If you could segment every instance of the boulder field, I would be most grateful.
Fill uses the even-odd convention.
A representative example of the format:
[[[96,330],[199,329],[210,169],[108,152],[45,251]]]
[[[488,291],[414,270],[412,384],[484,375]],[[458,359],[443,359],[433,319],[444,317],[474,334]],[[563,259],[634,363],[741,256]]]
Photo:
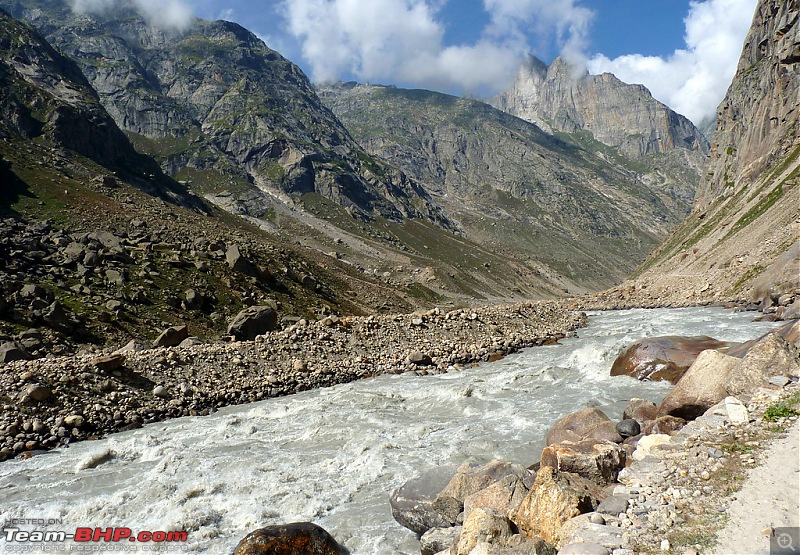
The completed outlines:
[[[497,460],[481,465],[434,468],[393,491],[389,500],[395,521],[420,535],[422,555],[468,555],[577,554],[626,555],[638,552],[684,548],[684,553],[697,553],[690,533],[682,537],[676,530],[694,526],[711,535],[715,528],[695,518],[709,510],[707,499],[719,500],[729,493],[728,474],[755,465],[754,437],[763,438],[771,420],[786,428],[798,417],[793,409],[777,416],[768,409],[781,399],[797,402],[800,388],[799,322],[792,322],[749,343],[747,349],[736,357],[709,348],[698,353],[660,406],[644,399],[632,399],[617,422],[596,408],[585,408],[561,417],[550,429],[540,460],[528,466]],[[723,522],[719,510],[714,510],[713,522]],[[687,343],[695,349],[695,337]]]

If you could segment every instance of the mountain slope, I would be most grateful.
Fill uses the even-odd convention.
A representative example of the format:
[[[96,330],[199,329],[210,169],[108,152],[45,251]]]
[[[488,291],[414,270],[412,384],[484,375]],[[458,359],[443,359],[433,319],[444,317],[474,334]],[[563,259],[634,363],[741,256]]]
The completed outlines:
[[[191,335],[215,339],[226,333],[227,321],[246,305],[273,303],[280,307],[280,318],[315,318],[327,312],[368,313],[377,310],[410,310],[415,300],[350,266],[312,250],[287,244],[238,218],[208,206],[163,174],[153,160],[136,152],[102,105],[77,66],[52,48],[36,31],[0,10],[0,307],[0,363],[12,356],[41,356],[84,344],[126,343],[133,337],[150,343],[166,325],[188,324]]]
[[[798,184],[800,169],[800,136],[798,132],[800,97],[800,9],[797,1],[760,0],[746,40],[736,74],[717,113],[718,122],[707,170],[692,214],[653,255],[641,269],[642,279],[657,284],[666,290],[684,291],[719,298],[751,296],[757,300],[770,293],[773,297],[782,292],[800,292],[800,190]]]
[[[385,159],[424,185],[453,221],[457,221],[468,237],[523,259],[533,259],[570,279],[574,291],[604,288],[625,277],[687,213],[694,193],[690,183],[669,188],[640,177],[644,165],[584,135],[551,135],[532,124],[504,113],[484,103],[426,91],[348,84],[319,88],[320,96],[370,154]]]
[[[163,175],[157,164],[151,159],[136,152],[128,139],[101,105],[96,94],[76,64],[56,51],[37,33],[0,10],[3,25],[0,31],[0,107],[3,116],[0,122],[0,135],[7,140],[39,141],[55,149],[68,149],[112,170],[120,172],[142,189],[170,201],[204,209],[198,199],[187,194],[177,183]]]
[[[433,204],[406,177],[366,155],[318,100],[308,80],[297,67],[264,45],[256,36],[234,23],[197,21],[185,32],[158,29],[146,23],[134,10],[121,8],[106,12],[100,17],[73,13],[66,0],[46,1],[0,2],[13,8],[13,14],[34,24],[52,44],[76,60],[99,95],[101,102],[139,149],[156,157],[171,175],[193,181],[196,189],[218,190],[220,182],[251,192],[261,190],[268,194],[317,192],[366,218],[377,215],[397,220],[409,217],[420,217],[445,224]]]
[[[320,100],[301,71],[242,28],[232,23],[199,21],[183,33],[154,29],[132,11],[117,10],[98,17],[73,13],[65,1],[0,1],[0,5],[13,4],[15,14],[31,22],[62,50],[74,58],[99,93],[100,100],[141,151],[153,155],[170,175],[225,209],[277,234],[284,241],[298,242],[344,260],[352,266],[430,302],[444,297],[464,302],[485,299],[553,296],[563,292],[563,277],[540,272],[537,266],[468,240],[425,189],[401,171],[366,153]]]

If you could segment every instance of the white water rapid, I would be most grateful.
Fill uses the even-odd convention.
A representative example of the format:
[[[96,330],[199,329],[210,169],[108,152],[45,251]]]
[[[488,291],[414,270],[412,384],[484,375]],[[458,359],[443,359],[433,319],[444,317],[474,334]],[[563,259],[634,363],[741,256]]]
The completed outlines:
[[[61,519],[61,524],[19,526],[25,530],[73,530],[77,527],[128,527],[134,530],[188,531],[188,540],[179,550],[212,554],[228,554],[248,531],[270,524],[312,520],[326,529],[355,555],[420,553],[416,536],[393,521],[388,501],[389,491],[432,466],[501,458],[529,465],[538,460],[546,431],[561,415],[593,405],[617,420],[630,397],[643,397],[658,402],[671,386],[665,383],[643,383],[628,377],[608,377],[613,358],[626,346],[647,335],[709,335],[721,340],[746,341],[778,325],[749,323],[754,315],[716,309],[634,310],[591,314],[589,326],[558,345],[530,349],[497,362],[437,376],[392,375],[221,410],[208,417],[183,418],[79,444],[25,460],[13,460],[0,464],[0,528],[8,519]],[[168,549],[166,544],[122,544],[110,547],[116,551]],[[0,534],[0,553],[21,552],[30,545],[7,541]],[[105,452],[109,460],[91,469],[89,463]],[[87,545],[61,544],[66,550]]]

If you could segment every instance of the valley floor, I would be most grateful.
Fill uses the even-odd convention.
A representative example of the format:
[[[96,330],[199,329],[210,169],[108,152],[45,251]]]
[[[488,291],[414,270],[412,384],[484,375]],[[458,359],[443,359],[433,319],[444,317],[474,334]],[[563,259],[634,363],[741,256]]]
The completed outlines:
[[[245,403],[388,373],[436,373],[454,370],[460,366],[499,358],[523,348],[554,342],[586,324],[586,314],[575,311],[572,301],[548,301],[504,306],[444,311],[437,309],[413,314],[340,318],[332,315],[315,322],[300,321],[285,329],[257,337],[256,341],[221,343],[152,349],[134,341],[115,353],[97,353],[0,364],[0,460],[32,453],[173,417],[206,414],[224,406]]]

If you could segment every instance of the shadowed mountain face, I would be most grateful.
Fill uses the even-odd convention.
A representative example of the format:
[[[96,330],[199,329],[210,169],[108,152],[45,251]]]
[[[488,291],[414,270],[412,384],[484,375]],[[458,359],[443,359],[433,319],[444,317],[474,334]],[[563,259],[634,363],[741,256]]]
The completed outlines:
[[[533,124],[500,111],[484,103],[426,91],[351,84],[321,87],[318,94],[368,152],[389,162],[424,185],[451,218],[459,223],[468,237],[523,258],[533,258],[569,277],[577,286],[590,289],[607,286],[624,277],[687,215],[693,198],[696,175],[684,165],[664,163],[672,153],[630,157],[617,148],[602,144],[585,131],[551,134]]]
[[[194,180],[197,189],[218,190],[220,183],[240,189],[295,194],[317,192],[363,217],[380,216],[395,220],[418,216],[447,226],[433,202],[406,177],[365,154],[319,100],[302,72],[248,31],[234,23],[197,21],[184,33],[153,28],[131,10],[119,9],[97,17],[72,13],[67,1],[0,2],[13,8],[14,15],[32,23],[56,47],[75,60],[118,125],[127,132],[139,150],[154,156],[166,171],[180,179]]]
[[[8,142],[29,141],[60,151],[69,150],[128,178],[140,188],[169,201],[204,210],[201,202],[184,191],[177,183],[163,175],[158,165],[150,158],[138,153],[101,104],[96,93],[75,63],[51,47],[39,33],[0,10],[0,109],[2,116],[0,123],[0,136]]]
[[[798,185],[800,158],[800,137],[798,130],[800,95],[800,11],[797,0],[761,0],[757,6],[751,29],[745,41],[737,72],[717,113],[717,130],[713,138],[708,164],[692,214],[649,259],[643,268],[645,278],[665,281],[668,286],[689,288],[703,286],[721,295],[751,294],[754,299],[789,291],[800,291],[800,265],[798,237],[800,222],[800,192]]]

